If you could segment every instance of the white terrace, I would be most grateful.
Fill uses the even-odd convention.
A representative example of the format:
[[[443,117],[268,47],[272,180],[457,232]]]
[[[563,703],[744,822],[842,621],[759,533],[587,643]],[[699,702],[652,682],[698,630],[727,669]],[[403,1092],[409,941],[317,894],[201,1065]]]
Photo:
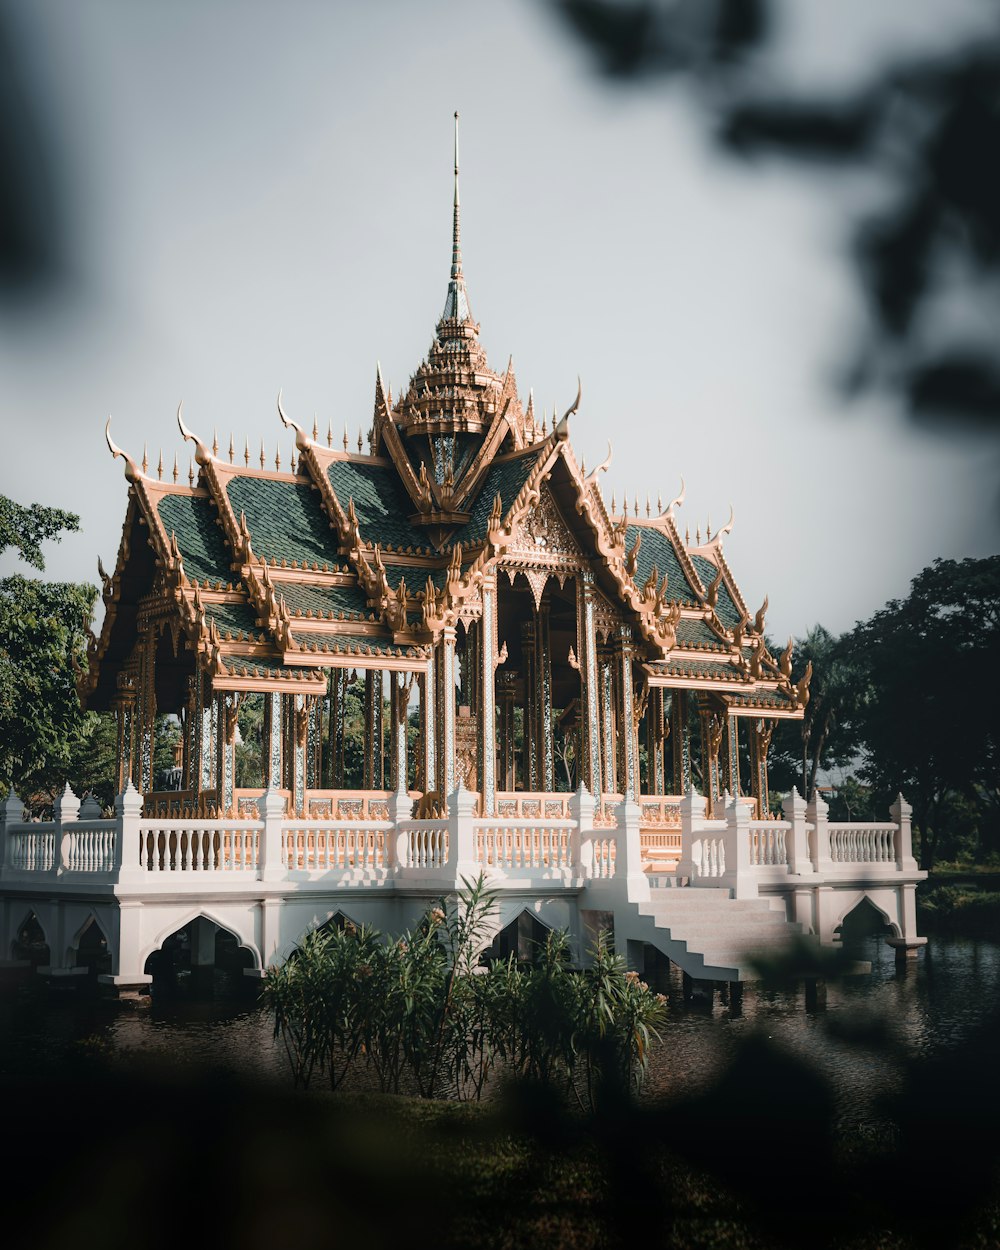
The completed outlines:
[[[597,928],[613,928],[617,948],[636,962],[643,942],[655,946],[693,978],[739,981],[753,977],[755,957],[804,933],[825,945],[836,943],[843,920],[866,897],[884,918],[899,956],[913,955],[924,940],[915,934],[915,885],[925,878],[911,855],[910,807],[899,797],[886,823],[831,824],[821,797],[807,804],[793,790],[779,820],[752,820],[753,801],[725,796],[722,819],[706,819],[706,800],[695,792],[660,802],[656,814],[625,800],[599,810],[589,793],[500,796],[500,816],[478,816],[476,795],[461,787],[449,797],[447,818],[412,820],[413,798],[384,791],[333,797],[325,819],[289,818],[281,793],[263,792],[255,819],[143,817],[143,799],[131,785],[117,798],[115,818],[103,817],[93,800],[79,801],[67,787],[51,821],[25,821],[23,804],[12,794],[0,806],[0,937],[8,957],[27,918],[34,914],[51,950],[50,975],[73,975],[81,935],[94,922],[104,933],[113,962],[109,982],[120,988],[147,984],[146,960],[167,938],[198,916],[232,933],[252,957],[256,974],[288,957],[308,929],[340,913],[392,933],[411,926],[428,903],[483,872],[498,893],[497,932],[527,910],[548,926],[567,929],[580,959]]]

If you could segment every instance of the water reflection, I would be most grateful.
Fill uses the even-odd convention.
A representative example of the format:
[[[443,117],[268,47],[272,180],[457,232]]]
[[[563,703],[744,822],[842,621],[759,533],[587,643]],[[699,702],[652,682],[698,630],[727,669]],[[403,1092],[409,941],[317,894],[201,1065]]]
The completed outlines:
[[[829,983],[808,1010],[804,985],[782,990],[749,985],[737,999],[715,987],[699,984],[686,1003],[680,971],[663,959],[647,970],[647,979],[669,999],[669,1022],[652,1057],[647,1084],[648,1094],[674,1096],[705,1090],[748,1036],[758,1033],[814,1064],[834,1089],[838,1122],[849,1125],[878,1121],[877,1098],[900,1088],[902,1058],[925,1057],[965,1041],[987,1016],[1000,990],[1000,943],[933,938],[918,966],[899,972],[891,951],[875,938],[866,944],[862,957],[871,962],[871,973]],[[254,985],[236,971],[215,971],[208,986],[179,977],[169,994],[163,986],[146,1005],[105,1002],[78,990],[48,991],[31,983],[0,995],[0,1075],[27,1075],[41,1066],[92,1045],[116,1053],[153,1057],[167,1053],[175,1062],[221,1066],[251,1077],[288,1081],[285,1055],[268,1018],[251,997]]]

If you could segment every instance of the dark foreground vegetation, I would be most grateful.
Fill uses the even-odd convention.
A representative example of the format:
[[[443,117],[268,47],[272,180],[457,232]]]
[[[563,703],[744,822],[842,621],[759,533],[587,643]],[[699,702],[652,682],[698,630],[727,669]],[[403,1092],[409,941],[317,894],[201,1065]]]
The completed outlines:
[[[943,871],[933,872],[917,892],[918,924],[921,932],[932,932],[957,936],[996,939],[1000,933],[1000,872]]]
[[[77,1045],[69,1057],[26,1080],[0,1077],[4,1114],[5,1226],[30,1232],[33,1247],[171,1250],[188,1243],[253,1250],[411,1246],[585,1250],[590,1247],[804,1247],[837,1250],[988,1250],[1000,1242],[996,1127],[1000,1111],[993,1036],[977,1037],[960,1055],[911,1067],[905,1088],[887,1109],[890,1128],[846,1141],[834,1134],[831,1092],[815,1072],[758,1035],[748,1038],[727,1072],[702,1096],[668,1104],[634,1101],[609,1072],[592,1111],[582,1112],[545,1086],[523,1080],[483,1104],[371,1094],[312,1092],[248,1081],[236,1073],[112,1055],[95,1045]],[[860,1063],[875,1038],[858,1038]]]

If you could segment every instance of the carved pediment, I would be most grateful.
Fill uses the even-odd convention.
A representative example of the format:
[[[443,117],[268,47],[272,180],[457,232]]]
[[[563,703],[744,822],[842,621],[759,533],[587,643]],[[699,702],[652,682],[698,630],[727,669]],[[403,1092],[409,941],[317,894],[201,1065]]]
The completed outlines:
[[[536,503],[515,527],[506,551],[507,560],[515,565],[562,566],[581,566],[587,559],[586,554],[559,512],[549,492],[543,488]]]

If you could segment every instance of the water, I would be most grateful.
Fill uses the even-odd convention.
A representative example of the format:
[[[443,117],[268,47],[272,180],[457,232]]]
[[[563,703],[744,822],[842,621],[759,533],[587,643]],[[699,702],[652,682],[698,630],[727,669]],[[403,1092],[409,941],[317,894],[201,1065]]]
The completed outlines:
[[[718,992],[685,1005],[677,970],[665,971],[653,986],[668,995],[670,1019],[652,1056],[647,1081],[648,1094],[673,1096],[701,1089],[717,1075],[747,1036],[760,1032],[793,1054],[806,1058],[827,1077],[835,1094],[838,1123],[847,1127],[880,1123],[879,1098],[899,1088],[906,1059],[931,1056],[967,1041],[985,1022],[1000,997],[1000,943],[933,937],[916,965],[898,973],[892,951],[874,937],[861,954],[872,963],[872,972],[828,985],[825,1005],[808,1009],[803,988],[775,991],[748,986],[738,1009],[725,1003]],[[77,989],[48,990],[29,983],[0,991],[0,1078],[26,1075],[92,1046],[117,1055],[168,1056],[176,1063],[221,1066],[247,1076],[291,1084],[283,1048],[273,1037],[270,1019],[247,994],[238,973],[215,973],[213,999],[199,1001],[181,989],[170,996],[157,995],[145,1004],[101,1000]]]

